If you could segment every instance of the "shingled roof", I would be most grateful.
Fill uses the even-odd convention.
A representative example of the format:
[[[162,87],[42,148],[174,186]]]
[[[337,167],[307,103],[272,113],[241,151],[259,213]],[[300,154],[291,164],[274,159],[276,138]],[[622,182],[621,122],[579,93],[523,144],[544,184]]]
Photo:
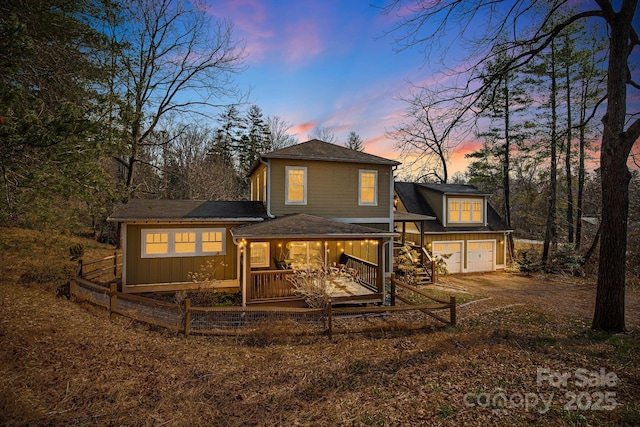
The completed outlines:
[[[448,195],[463,195],[489,196],[492,194],[479,191],[475,186],[466,184],[443,184],[421,183],[411,183],[412,185],[423,187],[433,191]]]
[[[437,217],[437,215],[424,197],[419,192],[418,188],[421,187],[443,194],[450,195],[469,195],[484,196],[489,195],[478,190],[473,186],[469,185],[453,184],[432,184],[399,182],[394,183],[394,189],[400,200],[408,212],[418,214]],[[477,226],[454,226],[444,227],[440,220],[424,221],[424,232],[432,232],[436,233],[449,232],[499,231],[503,231],[510,230],[502,218],[488,202],[487,205],[487,225],[479,227]]]
[[[398,234],[361,225],[340,222],[307,214],[292,214],[265,221],[261,223],[244,225],[232,229],[232,235],[236,238],[255,239],[278,238],[292,238],[311,239],[334,238],[347,238],[351,239],[393,237]]]
[[[338,162],[344,162],[370,164],[378,164],[396,166],[402,163],[381,157],[351,149],[335,144],[329,143],[316,139],[312,140],[263,154],[262,159],[292,159],[315,160]]]
[[[185,200],[157,200],[133,199],[124,204],[118,205],[108,220],[115,222],[159,221],[166,222],[176,222],[180,221],[199,222],[223,221],[238,222],[247,222],[262,221],[268,217],[262,202],[256,201],[207,201]]]

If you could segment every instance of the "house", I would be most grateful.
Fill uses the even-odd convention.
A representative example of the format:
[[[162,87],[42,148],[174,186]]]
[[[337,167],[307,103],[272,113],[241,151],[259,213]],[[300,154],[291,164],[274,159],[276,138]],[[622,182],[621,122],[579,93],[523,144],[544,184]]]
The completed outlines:
[[[287,278],[293,268],[310,265],[331,267],[346,264],[367,292],[354,294],[346,289],[352,300],[382,301],[384,293],[383,280],[392,268],[393,214],[393,174],[398,162],[317,140],[311,141],[263,154],[250,171],[250,201],[236,201],[132,200],[116,208],[109,220],[121,223],[124,260],[122,286],[124,292],[174,291],[204,286],[189,279],[207,263],[214,268],[215,283],[211,286],[241,289],[244,305],[257,304],[299,305],[301,299],[295,295]]]
[[[394,203],[398,218],[410,214],[434,218],[433,220],[397,222],[397,227],[402,226],[402,239],[423,247],[434,256],[449,255],[446,261],[449,273],[485,272],[505,268],[508,257],[506,242],[511,231],[488,201],[489,194],[478,191],[473,185],[396,182]]]

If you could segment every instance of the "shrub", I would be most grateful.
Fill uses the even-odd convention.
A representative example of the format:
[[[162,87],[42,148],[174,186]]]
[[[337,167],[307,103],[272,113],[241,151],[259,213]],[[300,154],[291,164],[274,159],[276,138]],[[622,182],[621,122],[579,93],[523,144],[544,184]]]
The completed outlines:
[[[334,290],[334,286],[331,282],[332,272],[323,265],[316,268],[308,267],[301,270],[297,270],[293,276],[288,279],[292,284],[294,293],[303,297],[306,303],[312,308],[321,308],[325,307],[330,296]]]

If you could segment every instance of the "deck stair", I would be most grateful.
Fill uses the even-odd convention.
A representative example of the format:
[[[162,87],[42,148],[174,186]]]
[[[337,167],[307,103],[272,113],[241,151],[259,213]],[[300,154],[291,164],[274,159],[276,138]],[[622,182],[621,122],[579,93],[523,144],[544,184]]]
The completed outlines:
[[[407,246],[394,246],[394,257],[402,255],[411,259],[415,267],[414,273],[416,277],[415,282],[416,285],[422,285],[434,283],[434,264],[428,251],[423,247],[416,245]],[[418,252],[418,256],[414,256],[408,248],[417,252]]]

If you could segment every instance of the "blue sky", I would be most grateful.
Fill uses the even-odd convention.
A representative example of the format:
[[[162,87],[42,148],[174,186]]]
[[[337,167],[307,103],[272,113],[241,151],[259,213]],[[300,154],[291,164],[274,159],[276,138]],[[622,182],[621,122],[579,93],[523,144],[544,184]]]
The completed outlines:
[[[316,127],[329,127],[341,142],[346,141],[351,130],[362,136],[366,152],[390,158],[398,157],[393,142],[384,133],[399,124],[404,105],[397,97],[406,96],[410,81],[423,80],[427,71],[423,66],[421,53],[413,52],[395,53],[391,37],[384,37],[384,31],[390,28],[395,17],[383,15],[377,5],[382,7],[385,1],[349,0],[302,1],[255,0],[235,0],[231,1],[212,1],[210,10],[217,18],[226,17],[233,22],[236,35],[246,43],[246,69],[236,80],[244,88],[252,87],[251,101],[261,107],[265,115],[277,115],[293,125],[291,131],[302,141],[306,141]]]
[[[407,106],[398,97],[409,95],[410,82],[427,84],[436,74],[428,67],[436,63],[424,64],[422,52],[409,50],[397,53],[391,38],[383,33],[392,28],[397,16],[381,14],[380,7],[386,4],[387,0],[208,0],[209,12],[217,18],[228,18],[233,22],[235,35],[246,43],[246,60],[247,70],[238,75],[236,80],[242,89],[252,88],[250,102],[259,106],[265,115],[278,116],[292,125],[291,131],[301,142],[311,138],[315,127],[329,127],[341,143],[346,141],[351,130],[362,136],[366,152],[398,160],[395,142],[385,135],[402,122],[402,114]],[[449,173],[464,172],[467,162],[463,155],[479,148],[481,144],[471,136],[459,146],[450,158]],[[456,36],[457,30],[451,27],[451,33]],[[447,46],[449,42],[443,41],[442,46]]]

